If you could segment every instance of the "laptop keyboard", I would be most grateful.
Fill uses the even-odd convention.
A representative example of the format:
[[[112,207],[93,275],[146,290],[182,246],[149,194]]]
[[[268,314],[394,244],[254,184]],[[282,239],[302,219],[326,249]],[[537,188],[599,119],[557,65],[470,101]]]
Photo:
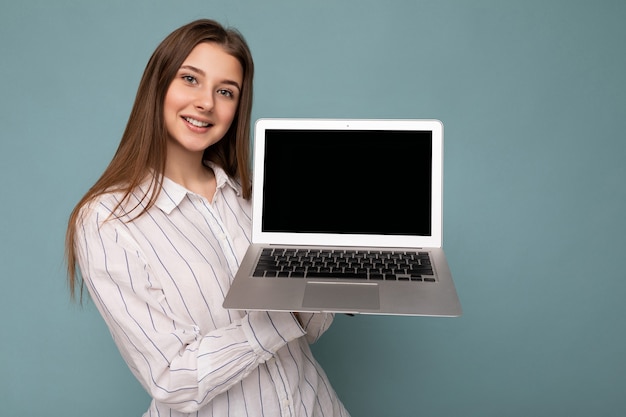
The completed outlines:
[[[371,280],[436,282],[428,252],[420,251],[371,251],[349,250],[302,249],[286,248],[268,248],[263,250],[253,276],[258,277],[318,278]]]

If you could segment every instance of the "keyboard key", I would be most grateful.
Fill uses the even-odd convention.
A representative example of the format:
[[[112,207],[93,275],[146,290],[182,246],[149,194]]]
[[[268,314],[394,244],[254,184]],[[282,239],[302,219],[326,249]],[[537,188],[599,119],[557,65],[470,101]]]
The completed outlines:
[[[326,272],[307,272],[306,277],[309,278],[335,278],[340,277],[343,279],[367,279],[367,275],[365,274],[353,273],[353,274]]]

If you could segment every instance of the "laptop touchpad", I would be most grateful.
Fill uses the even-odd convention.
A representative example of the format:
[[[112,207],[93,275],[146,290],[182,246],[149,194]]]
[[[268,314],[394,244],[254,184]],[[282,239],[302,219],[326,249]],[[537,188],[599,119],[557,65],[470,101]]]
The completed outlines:
[[[341,310],[375,310],[379,309],[379,290],[377,284],[365,284],[357,283],[351,284],[345,283],[312,281],[307,283],[303,303],[303,307],[316,309]]]

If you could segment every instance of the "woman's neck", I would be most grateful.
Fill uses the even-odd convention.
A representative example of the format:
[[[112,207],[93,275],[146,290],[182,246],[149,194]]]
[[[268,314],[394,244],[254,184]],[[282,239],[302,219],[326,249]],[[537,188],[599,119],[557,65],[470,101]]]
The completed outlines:
[[[188,153],[180,153],[168,148],[164,175],[171,180],[179,184],[189,190],[197,194],[204,196],[208,201],[212,201],[216,186],[215,176],[213,171],[203,163],[203,154],[191,155]]]

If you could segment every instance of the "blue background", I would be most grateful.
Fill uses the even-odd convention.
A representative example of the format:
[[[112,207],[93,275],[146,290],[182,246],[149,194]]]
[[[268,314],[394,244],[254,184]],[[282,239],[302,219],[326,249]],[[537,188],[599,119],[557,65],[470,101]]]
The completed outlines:
[[[143,68],[156,45],[174,28],[199,17],[210,17],[240,29],[248,39],[257,65],[254,117],[437,118],[445,124],[444,243],[465,313],[456,319],[358,316],[341,316],[314,350],[353,416],[622,416],[626,414],[625,252],[626,248],[626,139],[626,2],[619,0],[580,1],[562,0],[261,1],[69,0],[1,0],[0,13],[0,296],[0,414],[8,416],[139,416],[147,409],[148,397],[126,368],[92,303],[80,308],[68,300],[63,261],[64,235],[68,213],[109,162],[122,134]],[[387,198],[382,190],[373,190],[372,198]],[[362,176],[379,175],[374,168]]]

